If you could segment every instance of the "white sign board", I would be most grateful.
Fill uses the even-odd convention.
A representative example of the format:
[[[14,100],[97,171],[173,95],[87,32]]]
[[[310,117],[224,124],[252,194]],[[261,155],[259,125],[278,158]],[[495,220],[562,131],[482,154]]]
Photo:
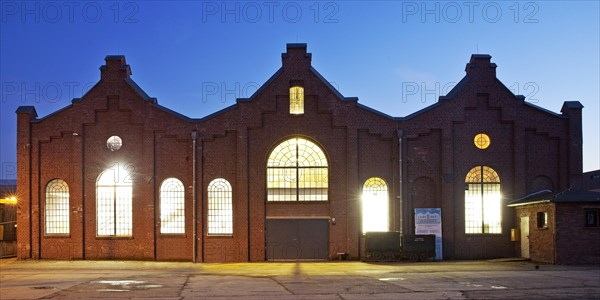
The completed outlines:
[[[417,235],[434,234],[436,243],[436,260],[442,260],[442,227],[441,208],[415,208],[415,234]]]

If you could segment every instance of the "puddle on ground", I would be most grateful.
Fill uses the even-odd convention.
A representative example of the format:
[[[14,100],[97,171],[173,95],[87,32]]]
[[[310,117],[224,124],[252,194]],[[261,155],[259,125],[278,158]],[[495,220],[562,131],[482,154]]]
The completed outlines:
[[[159,288],[163,285],[150,284],[146,284],[145,285],[146,281],[131,280],[100,280],[98,281],[93,281],[90,283],[97,284],[108,285],[115,288],[109,288],[99,289],[96,291],[105,292],[127,292],[133,290],[138,290],[154,288]],[[115,287],[121,287],[118,289]]]
[[[383,281],[401,281],[406,279],[404,278],[399,277],[397,278],[381,278],[378,280]]]

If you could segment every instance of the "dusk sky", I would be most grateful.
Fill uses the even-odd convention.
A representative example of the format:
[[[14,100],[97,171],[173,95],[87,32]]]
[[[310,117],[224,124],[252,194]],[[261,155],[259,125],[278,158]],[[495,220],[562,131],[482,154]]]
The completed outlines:
[[[402,117],[433,104],[463,78],[465,65],[473,53],[490,54],[497,65],[497,76],[513,93],[525,95],[527,101],[559,114],[563,101],[576,100],[583,103],[584,171],[600,169],[600,61],[600,6],[598,1],[506,2],[497,1],[443,2],[290,1],[286,2],[147,1],[141,2],[93,1],[84,2],[0,1],[0,146],[1,179],[15,178],[16,160],[16,108],[22,105],[34,105],[40,118],[68,105],[73,98],[81,97],[100,77],[99,69],[106,55],[123,54],[132,70],[132,79],[161,105],[193,118],[200,118],[235,103],[235,98],[251,96],[281,65],[281,53],[286,51],[286,43],[307,43],[313,66],[346,97],[359,97],[359,103],[396,117]]]

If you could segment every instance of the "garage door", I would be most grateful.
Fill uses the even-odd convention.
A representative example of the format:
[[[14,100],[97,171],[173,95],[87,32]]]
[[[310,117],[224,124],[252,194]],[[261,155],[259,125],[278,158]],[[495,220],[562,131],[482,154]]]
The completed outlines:
[[[267,260],[324,260],[328,259],[328,220],[324,219],[267,219]]]

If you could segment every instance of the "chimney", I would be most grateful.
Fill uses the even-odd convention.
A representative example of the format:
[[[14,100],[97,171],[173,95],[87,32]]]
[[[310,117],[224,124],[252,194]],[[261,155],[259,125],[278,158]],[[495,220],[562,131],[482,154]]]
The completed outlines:
[[[569,134],[568,139],[569,151],[567,152],[569,156],[569,161],[568,165],[569,171],[569,186],[579,189],[582,187],[583,157],[583,153],[582,120],[582,111],[583,105],[578,101],[565,101],[561,109],[562,115],[568,117],[568,130]]]
[[[287,47],[287,52],[282,54],[282,62],[284,71],[291,69],[309,69],[311,65],[311,53],[307,53],[307,43],[291,43],[286,45]]]
[[[129,65],[126,64],[125,55],[107,55],[105,58],[105,65],[100,67],[101,75],[101,80],[110,81],[116,81],[128,78],[132,73]]]
[[[466,66],[465,70],[467,74],[471,75],[480,76],[484,76],[488,75],[491,76],[496,77],[496,69],[497,65],[495,63],[491,63],[491,56],[487,54],[472,54],[470,61]]]

